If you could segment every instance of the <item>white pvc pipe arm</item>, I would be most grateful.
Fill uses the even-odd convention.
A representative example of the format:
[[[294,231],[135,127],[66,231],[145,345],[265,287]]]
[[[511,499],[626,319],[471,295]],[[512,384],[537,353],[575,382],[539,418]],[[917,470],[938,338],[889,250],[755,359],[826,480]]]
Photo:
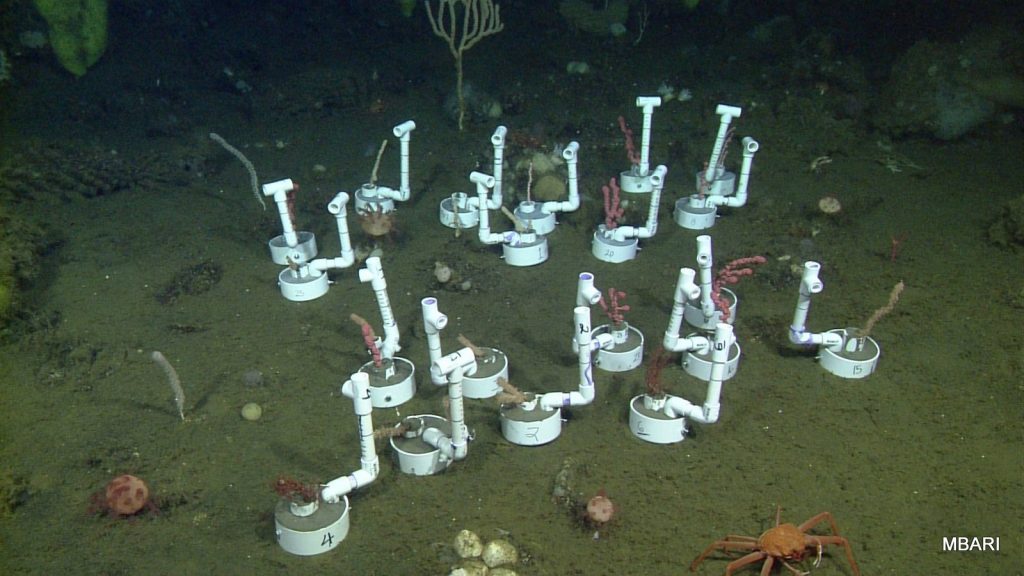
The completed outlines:
[[[643,116],[643,121],[641,135],[640,158],[640,162],[638,166],[638,176],[646,176],[650,168],[650,145],[652,125],[653,108],[660,106],[662,101],[660,96],[641,96],[636,99],[636,106],[642,108]]]
[[[499,233],[492,233],[490,229],[489,214],[489,203],[487,199],[487,193],[494,185],[494,177],[475,171],[470,174],[470,180],[475,183],[477,191],[477,199],[476,206],[478,210],[478,237],[482,243],[490,245],[495,244],[504,244],[517,245],[524,239],[525,235],[513,230]]]
[[[740,117],[742,112],[741,108],[737,107],[721,104],[716,107],[716,114],[721,115],[719,128],[705,174],[705,181],[712,182],[720,176],[723,169],[719,164],[732,119]]]
[[[505,239],[504,235],[500,233],[491,233],[490,229],[489,214],[489,207],[487,197],[488,192],[494,188],[496,182],[494,177],[475,171],[470,174],[469,180],[475,184],[476,188],[477,198],[476,207],[478,211],[478,236],[481,242],[485,244],[495,244],[502,243]]]
[[[296,188],[295,183],[290,179],[284,179],[262,185],[262,192],[264,196],[272,197],[277,208],[282,226],[282,234],[286,242],[289,247],[295,247],[298,243],[298,239],[288,206],[288,193]]]
[[[373,255],[365,260],[366,267],[359,270],[358,275],[361,283],[370,283],[375,295],[381,317],[384,333],[384,337],[380,349],[382,357],[390,359],[401,349],[399,342],[399,332],[387,292],[387,284],[382,269],[380,258]]]
[[[720,398],[725,368],[731,346],[735,341],[733,334],[733,327],[726,323],[720,323],[716,325],[711,354],[712,364],[704,403],[699,407],[682,398],[673,396],[669,397],[663,410],[668,415],[674,417],[680,417],[706,424],[712,424],[718,421],[720,410]]]
[[[701,291],[701,306],[702,312],[705,318],[709,318],[715,313],[715,304],[711,297],[712,290],[713,274],[712,270],[713,264],[712,243],[710,235],[701,235],[696,238],[697,244],[697,262],[699,270],[699,283]]]
[[[336,224],[339,234],[340,256],[333,258],[321,258],[310,261],[309,266],[314,269],[321,272],[331,269],[341,269],[351,267],[355,262],[355,255],[352,246],[347,221],[347,213],[346,206],[350,196],[344,192],[339,192],[328,204],[328,211],[335,216]]]
[[[842,346],[843,342],[842,335],[834,332],[812,333],[806,331],[806,322],[810,306],[811,296],[821,292],[824,286],[818,277],[821,267],[819,263],[808,260],[805,264],[800,284],[798,298],[789,332],[789,340],[795,344],[805,346],[824,346],[834,348]]]
[[[421,437],[423,441],[439,450],[446,457],[455,460],[463,460],[468,453],[469,432],[465,424],[464,411],[464,403],[462,391],[464,374],[472,375],[477,369],[476,359],[472,349],[466,347],[442,357],[432,364],[431,371],[445,375],[448,384],[451,433],[450,438],[440,430],[432,427],[423,430]]]
[[[747,200],[749,180],[753,159],[755,154],[759,148],[759,143],[748,136],[742,139],[743,153],[743,159],[736,192],[733,196],[729,196],[711,195],[707,196],[707,206],[716,206],[739,207],[744,206]]]
[[[614,340],[611,334],[603,333],[594,338],[591,329],[591,309],[587,306],[576,306],[574,310],[574,324],[576,332],[574,337],[578,363],[578,390],[571,392],[552,392],[541,395],[538,401],[540,406],[547,411],[563,407],[587,405],[594,400],[596,393],[593,379],[592,366],[592,354],[600,349],[608,349],[614,346]]]
[[[668,325],[663,337],[663,347],[667,350],[673,352],[680,352],[694,350],[705,350],[709,345],[709,340],[702,336],[694,336],[687,338],[680,338],[680,330],[683,324],[685,304],[690,300],[696,299],[700,294],[700,287],[694,284],[695,270],[685,267],[680,269],[678,278],[673,296],[673,304]]]
[[[415,121],[409,120],[393,127],[393,134],[400,139],[400,184],[398,190],[383,186],[376,186],[376,197],[400,201],[408,201],[411,195],[410,178],[410,147],[411,133],[416,127]]]
[[[432,383],[439,386],[446,382],[444,375],[434,370],[437,362],[442,356],[442,351],[440,337],[440,331],[446,327],[448,320],[447,316],[439,311],[437,298],[433,297],[426,297],[421,300],[421,308],[428,345],[428,352],[431,365],[430,375]]]
[[[498,126],[491,137],[494,159],[492,165],[493,177],[493,184],[488,184],[487,188],[490,193],[490,200],[486,199],[486,194],[480,195],[480,183],[470,177],[471,181],[477,184],[477,196],[470,196],[466,201],[466,206],[472,210],[479,210],[482,205],[491,210],[498,210],[503,204],[503,174],[504,162],[503,155],[507,130],[506,126]]]
[[[650,180],[653,186],[646,223],[643,227],[627,226],[620,226],[606,233],[617,241],[623,241],[632,238],[646,239],[654,236],[657,231],[657,220],[660,207],[660,198],[664,185],[664,178],[668,168],[663,165],[659,165],[650,176]]]
[[[355,259],[348,226],[347,221],[347,212],[346,207],[349,200],[349,195],[344,192],[339,192],[328,204],[328,211],[335,216],[339,236],[340,252],[342,260],[347,263],[346,267],[351,265]]]
[[[375,447],[372,418],[372,403],[369,391],[369,374],[364,372],[356,372],[342,385],[342,393],[353,400],[354,409],[356,414],[361,456],[360,455],[361,467],[347,476],[343,476],[330,481],[321,488],[320,496],[324,502],[335,503],[348,493],[373,481],[379,474],[379,463]]]
[[[568,175],[568,199],[565,201],[553,201],[545,202],[540,206],[545,213],[570,212],[577,210],[580,205],[580,200],[578,184],[578,158],[579,142],[573,141],[568,144],[562,152],[562,157],[566,160]]]
[[[504,160],[503,155],[507,131],[507,126],[499,125],[495,130],[491,137],[491,141],[493,149],[493,166],[492,170],[495,183],[492,188],[492,192],[491,205],[488,206],[489,209],[497,209],[502,205],[503,197],[503,174]]]

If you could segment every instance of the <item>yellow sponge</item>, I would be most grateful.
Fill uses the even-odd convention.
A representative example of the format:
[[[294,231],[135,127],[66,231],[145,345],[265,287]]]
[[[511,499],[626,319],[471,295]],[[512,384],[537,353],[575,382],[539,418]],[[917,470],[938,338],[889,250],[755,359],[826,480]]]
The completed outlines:
[[[33,0],[36,7],[48,24],[50,43],[58,59],[65,69],[77,76],[82,76],[104,53],[107,42],[107,31],[108,9],[107,0]]]

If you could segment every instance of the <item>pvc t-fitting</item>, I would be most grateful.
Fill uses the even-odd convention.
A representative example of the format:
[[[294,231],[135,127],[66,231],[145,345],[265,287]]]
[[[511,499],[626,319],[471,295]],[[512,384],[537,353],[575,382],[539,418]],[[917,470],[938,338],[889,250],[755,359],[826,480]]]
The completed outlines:
[[[816,294],[822,291],[824,286],[818,277],[821,265],[814,261],[807,261],[804,265],[804,269],[801,280],[800,289],[801,294],[808,296],[812,294]]]
[[[759,150],[759,143],[751,137],[747,136],[749,137],[744,137],[741,141],[743,148],[744,155],[752,155]]]
[[[722,121],[726,124],[729,124],[733,118],[741,117],[742,109],[738,107],[723,104],[719,104],[716,108],[716,113],[722,117]]]
[[[602,295],[600,291],[594,286],[595,278],[593,274],[589,272],[583,272],[579,274],[577,289],[577,305],[590,305],[597,304],[601,299]]]
[[[649,114],[653,112],[653,108],[658,107],[662,104],[662,100],[660,96],[639,96],[636,100],[636,106],[642,108],[645,114]]]
[[[436,331],[442,330],[446,327],[448,320],[447,316],[439,311],[437,298],[431,297],[426,297],[421,300],[421,309],[425,325],[428,329],[432,328]]]

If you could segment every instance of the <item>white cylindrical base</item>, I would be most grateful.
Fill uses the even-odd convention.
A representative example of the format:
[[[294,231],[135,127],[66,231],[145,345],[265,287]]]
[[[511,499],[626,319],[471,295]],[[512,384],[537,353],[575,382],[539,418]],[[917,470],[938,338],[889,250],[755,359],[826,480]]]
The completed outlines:
[[[318,502],[315,512],[305,516],[295,515],[291,509],[291,502],[285,499],[280,499],[274,511],[275,521],[275,531],[278,543],[286,552],[303,556],[309,556],[331,551],[346,537],[350,526],[349,505],[347,496],[335,503]]]
[[[710,228],[715,224],[717,213],[717,206],[705,206],[693,205],[689,198],[682,198],[675,202],[673,214],[674,221],[681,227],[685,229],[696,230],[702,230]]]
[[[506,243],[502,245],[503,252],[503,256],[507,264],[514,266],[521,267],[531,266],[542,263],[548,259],[548,246],[546,237],[538,234],[533,242],[521,242],[515,245]]]
[[[478,347],[483,355],[476,358],[477,369],[472,376],[463,376],[463,396],[467,398],[480,399],[493,397],[501,391],[501,387],[497,382],[499,378],[508,379],[508,358],[504,353],[496,349],[487,347]]]
[[[519,204],[514,211],[514,215],[521,221],[526,224],[528,229],[533,231],[539,235],[547,235],[554,231],[556,223],[556,218],[554,213],[544,212],[541,208],[541,204],[531,201],[524,201]]]
[[[288,245],[283,235],[279,235],[272,238],[268,243],[269,248],[273,262],[281,265],[298,264],[303,264],[315,258],[317,254],[317,248],[315,236],[312,232],[306,231],[297,231],[297,244],[294,248]],[[295,259],[296,252],[300,257]]]
[[[681,364],[684,370],[689,374],[703,381],[707,381],[711,375],[712,362],[710,350],[707,350],[702,353],[698,353],[693,351],[689,351],[682,356]],[[741,349],[738,342],[734,341],[729,350],[722,379],[724,381],[732,378],[737,372]],[[695,336],[697,334],[692,334],[687,337]]]
[[[654,187],[650,177],[653,172],[649,171],[647,175],[642,176],[635,173],[636,167],[634,167],[629,170],[621,172],[619,178],[619,187],[622,192],[631,193],[648,193],[653,191]]]
[[[329,288],[329,279],[327,273],[305,266],[297,269],[285,268],[278,275],[278,286],[283,296],[290,301],[307,301],[315,299],[325,294]]]
[[[459,192],[453,194],[448,198],[444,199],[440,204],[439,211],[439,217],[441,224],[449,228],[456,229],[468,229],[475,228],[479,221],[479,210],[471,209],[466,203],[468,198],[467,194]]]
[[[611,263],[621,263],[634,259],[636,256],[639,242],[637,238],[630,238],[620,241],[604,236],[605,224],[600,224],[598,229],[594,234],[592,242],[592,252],[594,256],[600,260]]]
[[[705,195],[726,196],[734,194],[736,187],[736,174],[728,171],[723,171],[721,174],[707,185],[707,189],[704,191]],[[705,170],[701,170],[696,173],[696,190],[699,192],[705,184]]]
[[[359,371],[369,374],[369,380],[371,403],[374,408],[384,408],[397,406],[406,402],[412,398],[416,389],[415,378],[415,366],[408,360],[398,357],[390,359],[383,359],[381,368],[376,367],[372,361],[367,363],[360,367]]]
[[[839,333],[843,338],[843,346],[839,352],[834,352],[827,348],[822,347],[820,351],[819,362],[827,371],[842,378],[853,379],[865,378],[875,371],[880,355],[880,349],[876,341],[869,337],[861,338],[853,336],[859,331],[853,328],[829,330],[829,333]]]
[[[686,438],[686,423],[684,418],[670,416],[661,411],[670,396],[666,395],[661,398],[653,398],[645,394],[633,398],[630,403],[629,416],[629,426],[632,433],[638,438],[645,441],[658,444],[668,444],[680,442]]]
[[[536,399],[523,404],[513,404],[503,405],[500,409],[500,418],[502,434],[507,441],[522,446],[536,446],[546,444],[556,439],[560,434],[562,421],[560,409],[550,410],[542,409]]]
[[[420,435],[413,433],[430,428],[435,428],[439,430],[447,437],[451,437],[451,425],[449,421],[441,416],[431,415],[417,415],[404,418],[401,425],[410,427],[407,435],[392,437],[390,443],[400,469],[403,473],[419,476],[426,476],[441,472],[447,469],[452,462],[451,458],[447,457],[438,449],[422,440]]]
[[[600,369],[609,372],[623,372],[634,369],[642,363],[644,338],[643,334],[633,326],[626,326],[625,337],[620,343],[618,338],[613,348],[598,350],[595,356],[594,365]],[[592,329],[592,338],[604,333],[612,333],[612,325],[605,324]]]
[[[375,212],[379,212],[383,214],[389,213],[395,210],[395,201],[391,198],[381,196],[377,186],[365,183],[354,193],[354,210],[358,213]]]
[[[709,332],[713,332],[718,324],[724,322],[731,325],[735,322],[738,304],[738,298],[736,294],[727,288],[722,287],[720,290],[720,296],[727,302],[729,302],[729,315],[727,320],[722,319],[723,314],[717,307],[709,318],[705,318],[703,310],[698,301],[687,301],[684,305],[684,320],[691,326],[697,329]]]

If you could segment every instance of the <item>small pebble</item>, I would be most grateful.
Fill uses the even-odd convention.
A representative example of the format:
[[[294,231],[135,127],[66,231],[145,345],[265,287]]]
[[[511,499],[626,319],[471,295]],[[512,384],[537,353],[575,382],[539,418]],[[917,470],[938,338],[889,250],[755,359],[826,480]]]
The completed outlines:
[[[243,373],[242,380],[244,385],[249,388],[257,388],[265,385],[266,381],[264,374],[258,369],[250,369]]]

